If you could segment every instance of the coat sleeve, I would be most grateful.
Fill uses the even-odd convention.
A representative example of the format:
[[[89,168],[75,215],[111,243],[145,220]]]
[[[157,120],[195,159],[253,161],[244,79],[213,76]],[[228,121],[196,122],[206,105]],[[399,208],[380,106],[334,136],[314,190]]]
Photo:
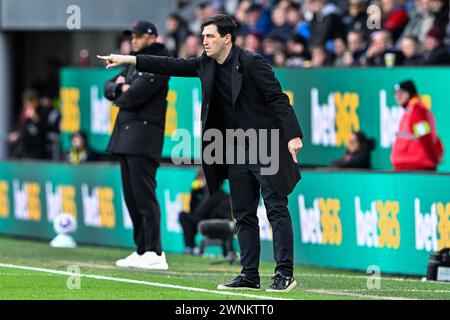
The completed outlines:
[[[287,142],[288,141],[297,137],[303,138],[302,131],[293,108],[290,104],[288,96],[283,92],[280,84],[269,64],[259,55],[254,55],[254,58],[250,64],[250,75],[262,95],[263,95],[266,102],[274,111],[279,123],[281,131],[282,131]]]
[[[434,146],[433,137],[431,129],[431,124],[428,117],[426,110],[417,107],[413,109],[411,116],[411,124],[410,122],[411,127],[410,129],[413,134],[420,142],[423,146],[429,156],[436,162],[438,162],[438,156],[435,151]]]
[[[185,77],[198,77],[197,70],[200,65],[200,58],[194,58],[186,59],[169,57],[165,56],[143,55],[137,55],[136,62],[136,69],[139,71],[152,73],[157,74],[170,76]]]
[[[116,82],[117,78],[121,76],[125,77],[127,72],[127,67],[125,67],[118,75],[107,81],[106,82],[104,88],[104,94],[107,99],[111,101],[113,101],[120,96],[121,92],[121,88],[122,84],[117,84]]]
[[[137,108],[141,106],[160,90],[168,84],[169,76],[151,74],[143,73],[138,76],[131,82],[128,90],[120,95],[114,102],[121,108],[126,109],[133,109]]]

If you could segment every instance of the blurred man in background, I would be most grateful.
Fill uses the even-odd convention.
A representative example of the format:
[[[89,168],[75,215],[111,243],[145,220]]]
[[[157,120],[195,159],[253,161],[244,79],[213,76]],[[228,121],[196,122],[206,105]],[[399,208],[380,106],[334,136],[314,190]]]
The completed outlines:
[[[402,106],[405,110],[400,122],[396,138],[392,149],[391,160],[395,170],[435,170],[438,163],[442,161],[443,149],[442,143],[437,134],[436,126],[434,116],[420,100],[415,84],[411,80],[407,80],[398,84],[394,87],[394,92],[397,103]]]
[[[386,55],[392,54],[394,58],[391,66],[396,65],[402,65],[404,57],[401,52],[396,49],[393,45],[392,37],[389,31],[381,30],[382,31],[377,31],[371,34],[371,39],[369,47],[366,52],[366,65],[371,66],[387,66]]]
[[[26,89],[22,95],[23,106],[20,115],[19,123],[16,129],[9,134],[8,141],[11,147],[11,157],[16,158],[43,159],[45,154],[45,119],[40,104],[39,95],[37,91],[33,89]]]
[[[164,252],[162,252],[160,227],[160,210],[156,195],[156,171],[159,166],[164,138],[165,119],[169,77],[136,71],[136,67],[128,64],[120,74],[105,83],[105,97],[114,102],[120,109],[107,150],[120,157],[122,180],[124,197],[133,225],[135,243],[138,249],[127,257],[116,262],[117,267],[129,267],[145,269],[168,269]],[[158,33],[153,23],[143,21],[134,22],[132,29],[124,31],[124,35],[131,35],[132,39],[133,54],[144,54],[164,56],[168,56],[169,52],[164,45],[156,42]]]
[[[192,184],[190,204],[190,212],[180,212],[179,219],[181,225],[183,229],[183,233],[185,244],[185,253],[190,254],[196,254],[198,249],[195,243],[195,237],[197,233],[198,226],[201,221],[211,219],[232,219],[231,202],[230,196],[220,188],[214,195],[209,196],[206,184],[206,180],[203,171],[200,171]]]

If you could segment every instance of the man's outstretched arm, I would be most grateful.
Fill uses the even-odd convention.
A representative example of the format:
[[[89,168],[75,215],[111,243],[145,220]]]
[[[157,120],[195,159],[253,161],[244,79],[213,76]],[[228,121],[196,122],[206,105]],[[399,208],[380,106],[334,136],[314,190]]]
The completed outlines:
[[[199,58],[184,59],[180,58],[167,57],[163,56],[143,55],[131,56],[133,55],[123,55],[111,54],[107,56],[103,56],[97,55],[98,58],[106,61],[106,69],[128,64],[136,65],[136,69],[139,71],[170,76],[189,77],[198,77],[197,70],[199,68],[200,62]]]

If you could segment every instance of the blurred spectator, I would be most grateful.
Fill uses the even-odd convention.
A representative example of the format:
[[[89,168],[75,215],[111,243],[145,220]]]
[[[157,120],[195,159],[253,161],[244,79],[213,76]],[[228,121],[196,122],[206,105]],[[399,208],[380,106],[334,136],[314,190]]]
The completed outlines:
[[[311,62],[311,67],[317,68],[329,66],[331,65],[331,58],[326,49],[324,46],[317,45],[317,46],[312,47],[311,52],[312,57]]]
[[[365,0],[350,0],[349,2],[348,15],[342,19],[348,31],[356,31],[361,33],[365,36],[369,35],[369,31],[367,25],[368,18],[367,9],[367,5]]]
[[[45,135],[43,126],[44,122],[42,115],[42,109],[39,104],[39,96],[37,91],[33,89],[26,89],[22,95],[23,106],[20,115],[19,123],[16,130],[11,132],[8,137],[8,141],[11,147],[11,157],[16,158],[43,159],[45,155]]]
[[[441,29],[437,27],[433,27],[426,35],[425,39],[423,59],[423,64],[428,66],[435,65],[442,65],[450,63],[448,48],[444,47],[443,40],[444,35]]]
[[[445,30],[445,43],[449,48],[450,46],[450,20]]]
[[[285,44],[291,36],[293,31],[294,26],[287,22],[287,16],[286,9],[279,5],[273,9],[272,14],[273,27],[267,36],[281,39]]]
[[[241,33],[246,35],[250,33],[257,33],[262,36],[266,36],[270,31],[272,27],[272,22],[270,14],[270,10],[257,3],[253,3],[247,8],[244,20],[241,22],[238,33]]]
[[[350,67],[367,66],[388,67],[405,65],[410,66],[419,65],[419,60],[424,60],[423,51],[426,35],[433,25],[439,26],[443,33],[442,46],[450,46],[450,24],[448,20],[448,0],[272,0],[233,0],[232,3],[222,0],[199,3],[196,8],[196,17],[190,24],[191,31],[198,35],[200,22],[222,10],[233,13],[238,25],[236,45],[259,53],[273,66],[299,67],[311,67],[311,48],[324,45],[329,55],[330,66],[343,66]],[[381,29],[369,30],[367,9],[369,5],[380,5],[382,12]],[[167,45],[175,47],[174,38],[169,35]],[[188,36],[188,46],[193,48],[195,41]],[[404,63],[404,53],[409,55]],[[187,55],[178,50],[178,55]],[[345,42],[347,49],[342,51]],[[187,50],[181,45],[182,51]],[[158,41],[165,41],[161,37]],[[334,52],[336,45],[338,52]],[[418,37],[418,42],[413,41]],[[411,37],[404,41],[405,37]],[[439,62],[446,64],[450,62]]]
[[[269,64],[274,65],[274,57],[275,53],[283,48],[282,40],[279,39],[275,37],[267,37],[267,38],[263,40],[262,49],[263,53],[263,57],[267,60]]]
[[[355,61],[351,52],[347,50],[344,54],[342,58],[343,66],[348,67],[356,66],[357,65]]]
[[[262,38],[261,35],[255,32],[252,32],[247,35],[245,39],[245,43],[244,48],[247,50],[263,55],[262,50],[261,42]]]
[[[418,66],[422,64],[423,62],[422,57],[419,52],[419,43],[418,39],[414,36],[407,36],[402,39],[400,46],[400,49],[404,57],[403,65],[406,66]]]
[[[341,67],[345,65],[344,62],[344,55],[347,50],[347,46],[345,40],[341,38],[335,38],[333,44],[333,56],[334,54],[332,66]]]
[[[97,154],[89,149],[86,134],[83,132],[76,132],[71,135],[71,145],[70,149],[66,155],[66,161],[67,161],[74,165],[77,165],[81,163],[93,161],[97,161],[99,158]]]
[[[408,22],[409,19],[408,14],[401,0],[381,0],[382,18],[382,28],[390,32],[393,40],[395,43],[400,36]]]
[[[333,161],[331,164],[332,167],[343,168],[349,168],[370,169],[372,168],[371,163],[371,153],[375,147],[375,143],[374,139],[368,139],[363,132],[353,132],[350,137],[348,141],[348,145],[344,156],[340,159]]]
[[[61,66],[61,64],[59,60],[53,57],[47,57],[45,62],[44,69],[39,78],[35,81],[33,83],[32,87],[36,89],[39,97],[39,106],[40,124],[44,142],[43,158],[46,159],[61,160],[60,135],[60,126],[61,116],[59,108],[59,73]]]
[[[203,2],[199,4],[198,4],[195,10],[195,19],[189,23],[189,29],[192,33],[196,34],[200,34],[201,32],[201,23],[209,18],[208,2]]]
[[[170,53],[174,56],[177,57],[182,44],[185,40],[189,34],[189,31],[186,23],[177,13],[172,13],[167,17],[166,22],[166,27],[167,33],[165,37],[165,44]]]
[[[430,0],[415,0],[415,7],[411,10],[410,15],[410,19],[399,39],[398,43],[401,43],[403,38],[410,36],[416,37],[422,42],[424,41],[426,33],[433,25],[434,20],[434,16],[431,11]]]
[[[41,125],[44,138],[44,158],[54,160],[61,160],[60,135],[60,130],[61,114],[59,109],[54,104],[54,100],[50,97],[43,95],[40,99],[40,112],[42,121]]]
[[[391,35],[388,31],[383,30],[371,33],[371,40],[370,45],[366,53],[366,64],[369,66],[386,66],[386,58],[385,58],[387,54],[393,54],[395,58],[394,65],[401,65],[403,62],[403,55],[393,47],[393,44]]]
[[[121,39],[120,44],[119,51],[121,55],[129,55],[132,51],[131,41],[128,37]]]
[[[235,45],[237,45],[243,48],[244,46],[245,48],[245,42],[246,36],[241,34],[242,35],[237,35],[236,38]]]
[[[203,51],[203,47],[202,45],[199,37],[195,35],[189,35],[186,39],[181,48],[179,53],[179,57],[187,59],[192,57],[196,57],[201,55]]]
[[[360,60],[364,57],[367,46],[366,42],[364,40],[363,35],[361,32],[355,31],[350,31],[347,36],[347,39],[348,51],[351,55],[351,60],[347,60],[352,62],[348,63],[347,61],[346,65],[349,66],[351,65],[356,66],[361,65],[363,62]],[[347,56],[349,56],[348,53]]]
[[[430,4],[431,10],[434,16],[434,26],[437,27],[442,30],[445,30],[449,21],[449,1],[447,0],[430,0]]]
[[[286,10],[286,19],[287,23],[296,28],[298,25],[302,20],[301,14],[300,11],[300,6],[297,4],[293,2],[294,3],[290,3]]]
[[[341,12],[335,5],[326,0],[309,0],[308,4],[308,8],[312,14],[310,22],[311,36],[309,42],[310,46],[319,45],[325,45],[328,40],[331,40],[344,35],[343,25],[341,21]]]
[[[247,23],[247,12],[251,5],[252,5],[252,1],[250,0],[242,0],[239,4],[236,12],[234,16],[235,20],[239,27],[238,28],[238,34],[242,34],[245,35],[248,31],[246,23]]]
[[[287,50],[288,58],[286,62],[286,66],[291,67],[305,67],[307,61],[310,61],[311,58],[308,50],[307,49],[307,41],[302,36],[298,35],[294,35],[287,43]]]
[[[341,12],[347,12],[349,9],[349,1],[347,0],[332,0],[333,3],[339,8]]]
[[[286,66],[287,56],[287,55],[284,49],[279,49],[274,52],[273,60],[274,66],[278,67],[282,67]]]
[[[395,170],[435,170],[438,163],[442,161],[443,149],[442,143],[437,134],[436,126],[434,116],[420,100],[414,81],[408,80],[395,85],[394,90],[395,98],[398,104],[404,108],[405,110],[400,122],[396,138],[392,147],[391,158],[392,163]]]
[[[190,212],[180,212],[179,217],[179,221],[183,229],[183,234],[185,245],[185,253],[190,254],[195,254],[198,250],[195,241],[198,225],[201,221],[209,219],[232,219],[231,204],[230,196],[221,189],[211,196],[210,197],[207,189],[205,177],[203,171],[200,171],[192,184],[191,192],[190,207]]]

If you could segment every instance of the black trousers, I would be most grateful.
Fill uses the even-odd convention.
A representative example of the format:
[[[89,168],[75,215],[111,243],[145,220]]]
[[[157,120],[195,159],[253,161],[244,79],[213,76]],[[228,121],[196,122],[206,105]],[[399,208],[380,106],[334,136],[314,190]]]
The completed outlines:
[[[120,158],[122,182],[124,197],[133,225],[133,234],[138,254],[142,254],[148,251],[152,251],[160,255],[162,252],[160,222],[161,216],[156,194],[156,171],[159,165],[150,158],[141,156],[134,156],[122,155]]]
[[[179,217],[179,221],[181,226],[182,226],[185,245],[187,247],[193,248],[196,247],[195,241],[195,237],[197,233],[198,225],[201,220],[200,217],[199,217],[192,213],[180,212]]]
[[[273,234],[273,244],[274,256],[276,263],[275,273],[280,273],[286,276],[293,276],[293,233],[291,217],[287,207],[288,203],[287,197],[279,197],[265,176],[260,174],[260,166],[248,164],[234,164],[228,166],[231,197],[234,217],[236,221],[238,241],[240,246],[242,268],[241,272],[251,279],[259,282],[259,276],[260,246],[259,227],[257,215],[257,209],[261,192],[267,212],[267,216],[272,228]]]

